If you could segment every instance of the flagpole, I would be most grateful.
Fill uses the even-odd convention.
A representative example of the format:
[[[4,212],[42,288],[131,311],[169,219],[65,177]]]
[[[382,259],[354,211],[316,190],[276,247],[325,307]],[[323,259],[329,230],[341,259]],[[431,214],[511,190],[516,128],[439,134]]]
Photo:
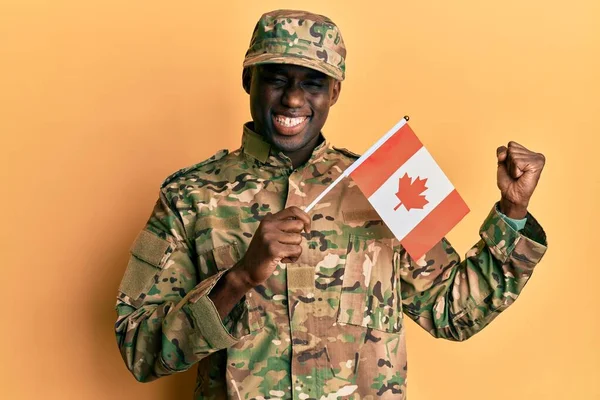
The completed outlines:
[[[346,177],[348,176],[348,173],[344,172],[337,179],[315,198],[315,199],[305,210],[306,213],[310,212],[312,208],[328,194],[334,187]]]
[[[403,126],[409,121],[409,116],[404,116],[401,120],[373,145],[358,159],[352,164],[333,182],[321,193],[315,199],[304,211],[308,213],[315,207],[317,203],[323,199],[336,185],[349,175],[357,168],[381,146],[386,141]]]

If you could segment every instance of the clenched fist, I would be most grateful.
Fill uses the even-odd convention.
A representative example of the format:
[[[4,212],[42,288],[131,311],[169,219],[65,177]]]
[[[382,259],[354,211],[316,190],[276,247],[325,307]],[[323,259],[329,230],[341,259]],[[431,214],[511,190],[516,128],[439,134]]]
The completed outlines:
[[[545,158],[543,154],[530,151],[523,146],[515,142],[511,141],[507,146],[498,147],[497,152],[498,165],[497,174],[497,184],[501,193],[500,208],[502,212],[510,218],[521,219],[526,217],[529,201],[536,187],[545,164]]]

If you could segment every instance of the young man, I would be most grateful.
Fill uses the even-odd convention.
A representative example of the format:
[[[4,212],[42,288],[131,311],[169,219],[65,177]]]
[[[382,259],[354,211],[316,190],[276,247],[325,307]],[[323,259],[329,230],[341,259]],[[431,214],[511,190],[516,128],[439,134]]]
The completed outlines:
[[[198,365],[197,399],[313,399],[362,398],[403,399],[406,395],[406,356],[404,334],[404,314],[436,337],[463,341],[482,329],[516,299],[546,249],[545,233],[526,209],[544,164],[544,157],[512,142],[497,149],[499,200],[481,226],[481,239],[468,253],[464,262],[445,239],[418,261],[410,258],[350,179],[340,184],[309,214],[302,210],[357,158],[353,153],[330,146],[321,133],[330,109],[338,99],[344,74],[345,46],[337,26],[326,17],[299,11],[280,10],[263,15],[257,24],[244,63],[243,86],[250,96],[252,121],[243,127],[242,147],[231,154],[224,150],[203,162],[173,174],[162,185],[159,199],[147,224],[134,243],[131,258],[118,294],[116,332],[123,359],[138,381],[148,381]]]

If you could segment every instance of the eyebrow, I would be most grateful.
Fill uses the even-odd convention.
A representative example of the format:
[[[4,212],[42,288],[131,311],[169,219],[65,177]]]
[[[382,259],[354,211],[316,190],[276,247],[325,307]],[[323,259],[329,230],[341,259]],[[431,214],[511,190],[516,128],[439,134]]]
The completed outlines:
[[[324,74],[324,73],[317,71],[312,71],[307,74],[307,75],[309,79],[327,79],[327,75]]]

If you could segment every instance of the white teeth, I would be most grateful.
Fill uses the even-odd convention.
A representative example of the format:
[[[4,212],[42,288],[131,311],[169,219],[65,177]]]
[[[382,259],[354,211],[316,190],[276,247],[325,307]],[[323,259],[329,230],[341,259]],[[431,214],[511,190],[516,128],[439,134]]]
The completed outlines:
[[[303,117],[291,118],[280,115],[276,115],[275,117],[275,121],[279,124],[286,127],[293,127],[298,125],[303,122],[307,119],[307,117]]]

